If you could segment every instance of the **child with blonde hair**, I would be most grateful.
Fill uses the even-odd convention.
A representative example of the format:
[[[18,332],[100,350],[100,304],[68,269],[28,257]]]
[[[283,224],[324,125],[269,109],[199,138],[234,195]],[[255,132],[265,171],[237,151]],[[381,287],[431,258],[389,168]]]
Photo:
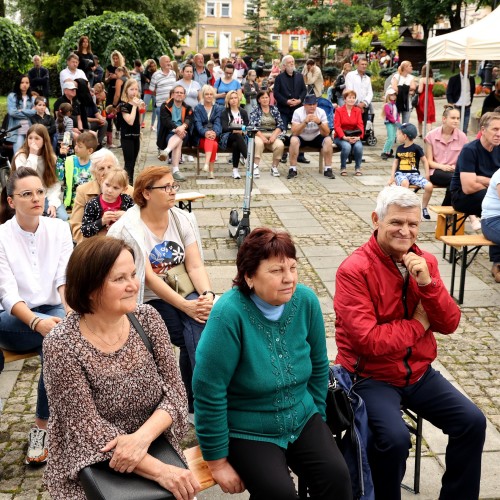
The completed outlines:
[[[134,203],[131,197],[125,193],[128,187],[128,176],[125,170],[115,167],[106,172],[100,183],[101,189],[101,194],[93,198],[85,204],[81,227],[82,235],[87,238],[96,235],[101,232],[105,233],[113,223],[117,221]]]

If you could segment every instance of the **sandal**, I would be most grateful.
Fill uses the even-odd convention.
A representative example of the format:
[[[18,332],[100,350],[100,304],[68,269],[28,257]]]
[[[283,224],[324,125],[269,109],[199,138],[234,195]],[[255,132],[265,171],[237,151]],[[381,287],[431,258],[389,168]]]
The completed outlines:
[[[342,176],[346,176],[348,175],[346,170],[344,169],[342,169],[340,175]]]
[[[357,176],[362,176],[363,174],[360,170],[356,170],[354,175]]]

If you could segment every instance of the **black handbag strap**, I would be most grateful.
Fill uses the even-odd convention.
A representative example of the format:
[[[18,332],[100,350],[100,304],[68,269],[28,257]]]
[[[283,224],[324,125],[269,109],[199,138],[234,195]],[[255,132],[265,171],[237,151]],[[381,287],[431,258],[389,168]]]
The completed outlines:
[[[153,350],[151,342],[147,336],[142,326],[139,322],[135,315],[132,313],[127,313],[127,316],[141,338],[149,352],[153,355]]]

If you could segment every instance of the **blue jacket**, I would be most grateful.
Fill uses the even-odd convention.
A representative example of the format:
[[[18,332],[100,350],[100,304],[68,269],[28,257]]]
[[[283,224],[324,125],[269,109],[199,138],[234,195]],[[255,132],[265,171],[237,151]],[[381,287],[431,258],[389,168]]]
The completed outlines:
[[[30,117],[36,114],[34,107],[34,98],[32,97],[27,99],[26,104],[26,108],[22,109],[22,105],[18,103],[17,96],[14,92],[8,93],[7,102],[7,109],[9,117],[8,127],[9,129],[18,125],[21,120],[28,120],[30,123]],[[9,134],[6,141],[16,144],[18,135],[18,129]]]
[[[355,392],[355,384],[353,385],[349,373],[340,365],[335,365],[330,367],[339,386],[343,388],[347,393],[354,413],[354,428],[352,433],[350,429],[345,433],[340,442],[339,447],[343,455],[349,470],[353,492],[353,498],[356,500],[375,500],[374,488],[369,464],[367,454],[367,450],[370,434],[366,409],[365,404],[361,397]]]
[[[215,131],[218,139],[222,131],[221,120],[221,114],[222,108],[216,104],[214,105],[209,119],[206,111],[204,105],[200,103],[194,109],[194,131],[192,141],[194,146],[198,146],[201,138],[205,138],[205,133],[209,130]],[[206,126],[211,123],[210,127]]]

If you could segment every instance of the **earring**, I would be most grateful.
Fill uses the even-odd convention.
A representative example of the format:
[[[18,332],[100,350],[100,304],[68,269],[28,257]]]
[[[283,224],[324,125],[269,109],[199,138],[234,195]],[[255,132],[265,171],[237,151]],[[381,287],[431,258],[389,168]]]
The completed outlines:
[[[252,290],[253,286],[254,285],[250,282],[247,282],[247,285],[250,290]]]

